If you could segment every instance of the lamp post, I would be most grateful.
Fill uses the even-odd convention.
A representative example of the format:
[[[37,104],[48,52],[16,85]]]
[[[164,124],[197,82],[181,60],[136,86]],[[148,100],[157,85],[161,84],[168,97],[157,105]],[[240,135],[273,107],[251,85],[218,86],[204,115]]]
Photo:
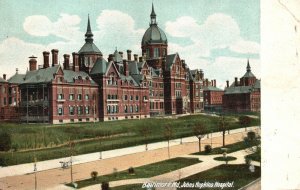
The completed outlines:
[[[35,156],[34,161],[34,171],[33,169],[35,176],[35,190],[37,189],[37,165],[36,160],[37,160]]]

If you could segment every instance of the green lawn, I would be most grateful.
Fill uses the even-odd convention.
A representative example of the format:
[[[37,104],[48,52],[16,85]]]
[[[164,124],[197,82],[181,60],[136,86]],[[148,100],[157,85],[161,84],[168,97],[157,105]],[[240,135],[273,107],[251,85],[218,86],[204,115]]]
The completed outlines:
[[[261,152],[256,152],[254,153],[253,153],[249,155],[246,156],[246,158],[249,158],[254,161],[261,162]]]
[[[142,185],[144,184],[131,184],[133,185],[128,185],[113,187],[109,189],[111,190],[147,190],[146,188],[142,188]]]
[[[224,148],[227,148],[227,151],[225,152],[229,153],[241,150],[254,146],[255,145],[254,141],[253,143],[242,141],[240,142],[235,143],[228,145],[227,144]],[[222,154],[224,152],[223,148],[224,147],[220,147],[216,148],[213,148],[211,152],[209,153],[205,153],[204,151],[200,152],[193,153],[193,155],[207,155]]]
[[[188,177],[179,181],[181,185],[185,182],[192,183],[197,183],[197,182],[201,183],[208,182],[214,184],[217,182],[224,183],[229,182],[233,182],[233,187],[231,188],[225,188],[224,186],[224,189],[236,190],[248,184],[261,176],[261,172],[260,167],[255,166],[255,170],[256,171],[252,172],[249,170],[249,166],[244,164],[240,164],[242,165],[221,165],[211,169]],[[179,188],[182,189],[187,190],[191,190],[200,189],[198,188]],[[200,188],[203,189],[211,190],[216,189],[222,189],[220,188]]]
[[[140,167],[134,168],[135,174],[133,175],[128,173],[128,171],[122,171],[115,174],[111,174],[102,176],[99,176],[95,181],[92,179],[88,179],[75,182],[78,184],[78,188],[80,188],[96,184],[98,184],[104,181],[108,182],[121,180],[128,179],[143,178],[147,178],[155,176],[173,171],[185,167],[195,164],[200,163],[199,159],[195,158],[175,158],[168,160],[146,165]],[[71,186],[71,183],[67,185]]]
[[[218,125],[219,119],[218,117],[199,115],[193,115],[172,119],[157,119],[153,118],[140,120],[128,120],[107,122],[87,123],[66,124],[62,125],[36,124],[22,124],[0,123],[0,132],[6,132],[11,134],[12,142],[12,148],[16,151],[4,152],[0,152],[0,165],[5,166],[32,162],[35,154],[38,161],[65,157],[69,155],[69,148],[68,144],[69,140],[75,141],[75,155],[126,147],[144,144],[146,142],[158,142],[164,140],[164,126],[171,125],[173,133],[172,138],[186,137],[193,135],[193,127],[195,124],[202,123],[206,126],[206,132],[211,132],[218,131]],[[236,117],[226,117],[230,128],[233,129],[243,127],[236,121]],[[151,129],[147,139],[142,136],[140,130],[143,126],[147,126]],[[260,121],[253,118],[248,126],[259,125]]]
[[[228,156],[225,158],[222,156],[218,157],[215,157],[214,160],[221,161],[232,161],[237,159],[237,158],[232,156]]]

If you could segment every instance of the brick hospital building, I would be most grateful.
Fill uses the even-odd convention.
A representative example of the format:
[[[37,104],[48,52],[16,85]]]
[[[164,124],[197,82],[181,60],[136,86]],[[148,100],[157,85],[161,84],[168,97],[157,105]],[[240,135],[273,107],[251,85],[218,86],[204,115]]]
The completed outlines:
[[[23,75],[17,70],[13,76],[7,79],[5,75],[0,80],[0,120],[28,122],[35,122],[58,123],[104,121],[115,120],[148,118],[152,116],[202,112],[204,108],[204,89],[216,89],[213,83],[207,83],[202,70],[190,70],[187,63],[182,59],[178,53],[168,54],[168,42],[166,34],[160,29],[156,20],[156,14],[152,5],[149,28],[145,31],[141,43],[142,55],[133,54],[131,50],[121,52],[116,50],[105,59],[101,51],[95,44],[89,18],[88,17],[87,30],[85,36],[85,43],[79,51],[63,55],[64,60],[62,65],[58,64],[59,56],[59,50],[43,51],[43,63],[38,64],[35,56],[29,57],[29,70]],[[212,102],[220,104],[220,96]]]

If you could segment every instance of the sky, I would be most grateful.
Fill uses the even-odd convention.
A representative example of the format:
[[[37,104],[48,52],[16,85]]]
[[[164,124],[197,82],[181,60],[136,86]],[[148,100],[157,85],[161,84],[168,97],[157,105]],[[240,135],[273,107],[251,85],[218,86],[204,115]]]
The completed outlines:
[[[94,35],[94,42],[106,58],[117,49],[125,53],[127,49],[131,49],[134,53],[141,55],[140,44],[144,33],[149,26],[152,1],[154,4],[158,25],[165,32],[168,39],[168,54],[179,52],[180,59],[184,59],[191,69],[203,69],[206,78],[217,80],[217,86],[224,87],[226,80],[233,81],[235,77],[241,77],[246,71],[247,58],[249,59],[253,74],[260,78],[260,6],[259,0],[191,0],[187,1],[177,0],[91,0],[51,0],[40,1],[28,0],[24,1],[10,0],[0,0],[0,18],[1,22],[0,37],[0,74],[7,74],[8,78],[13,75],[17,67],[20,73],[25,73],[28,66],[28,58],[32,55],[37,56],[38,64],[42,66],[42,52],[58,48],[60,64],[63,64],[63,54],[67,53],[78,52],[84,43],[84,35],[86,30],[87,18],[89,13],[92,30]]]

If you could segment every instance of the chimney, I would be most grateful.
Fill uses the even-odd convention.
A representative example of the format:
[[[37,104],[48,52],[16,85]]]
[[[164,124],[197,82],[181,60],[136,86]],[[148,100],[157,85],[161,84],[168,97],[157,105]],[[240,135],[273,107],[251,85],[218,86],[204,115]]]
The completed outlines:
[[[46,51],[43,52],[44,63],[43,68],[48,68],[49,66],[49,55],[50,53]]]
[[[127,76],[129,75],[128,65],[127,60],[124,59],[123,61],[124,75]]]
[[[143,62],[143,57],[139,57],[139,62]]]
[[[52,67],[58,64],[58,50],[57,49],[53,49],[51,50],[52,56]]]
[[[214,86],[214,82],[215,81],[211,80],[211,86]]]
[[[226,83],[227,89],[229,86],[229,81],[227,79]]]
[[[130,61],[131,61],[131,53],[132,51],[131,50],[127,50],[127,60]]]
[[[208,86],[208,79],[206,79],[205,82],[206,82],[205,86]]]
[[[64,59],[64,65],[63,65],[65,70],[69,70],[70,68],[70,55],[69,54],[65,54],[63,55]]]
[[[32,56],[28,58],[30,58],[29,63],[29,71],[35,71],[37,68],[37,62],[36,58],[38,58],[32,55]]]
[[[73,61],[73,71],[78,72],[79,70],[79,54],[75,52],[72,53]]]
[[[216,87],[216,79],[214,79],[214,87]]]
[[[109,54],[108,61],[109,62],[113,60],[113,54]]]
[[[238,80],[236,76],[235,79],[235,86],[238,86]]]
[[[202,71],[200,68],[200,79],[203,79],[204,77],[203,69]]]
[[[138,54],[134,54],[134,61],[138,61]],[[140,62],[141,62],[141,61],[140,60]]]
[[[6,80],[6,74],[3,74],[3,79]]]
[[[121,57],[122,59],[123,57],[123,52],[120,51],[119,53]]]
[[[146,55],[147,57],[146,52],[144,52],[142,56],[143,57],[143,61],[146,61]]]

